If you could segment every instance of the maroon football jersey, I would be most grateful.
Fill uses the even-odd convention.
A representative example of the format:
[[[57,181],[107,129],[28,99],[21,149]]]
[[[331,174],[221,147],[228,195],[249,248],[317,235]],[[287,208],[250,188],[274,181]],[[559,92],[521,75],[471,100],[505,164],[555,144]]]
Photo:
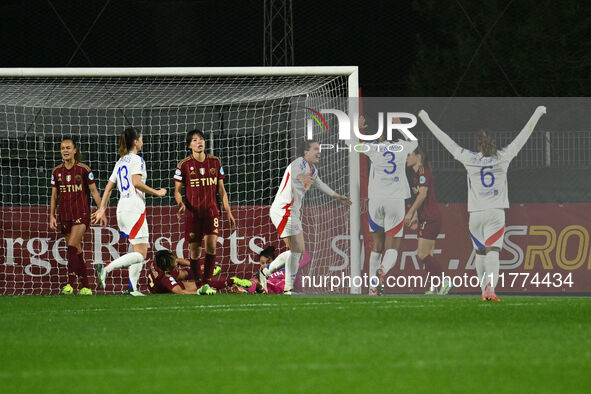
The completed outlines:
[[[90,211],[89,196],[89,185],[95,182],[92,170],[86,165],[82,163],[76,163],[71,169],[67,169],[63,163],[54,168],[51,179],[51,186],[57,188],[59,193],[58,210],[60,220],[74,220],[89,215]]]
[[[431,169],[427,167],[421,167],[418,171],[414,173],[412,180],[412,188],[413,198],[416,198],[419,191],[419,187],[422,186],[428,187],[427,196],[423,203],[418,209],[418,218],[420,222],[427,221],[439,221],[441,217],[440,214],[435,196],[435,188]]]
[[[168,293],[172,293],[173,288],[178,285],[182,288],[185,288],[181,282],[177,282],[175,277],[161,270],[152,262],[148,270],[148,283],[150,292],[156,294]]]
[[[208,154],[202,163],[195,159],[192,155],[182,160],[178,165],[175,171],[173,178],[176,182],[181,182],[185,187],[185,203],[188,213],[198,218],[206,218],[217,217],[219,214],[216,197],[218,182],[224,179],[224,171],[219,158]]]

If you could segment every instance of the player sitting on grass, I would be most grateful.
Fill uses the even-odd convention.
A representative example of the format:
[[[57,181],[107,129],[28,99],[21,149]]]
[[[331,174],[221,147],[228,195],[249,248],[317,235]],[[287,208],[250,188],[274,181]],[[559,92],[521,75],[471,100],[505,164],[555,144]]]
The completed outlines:
[[[193,275],[189,271],[177,268],[179,264],[186,266],[191,264],[186,260],[178,258],[169,250],[159,250],[155,255],[155,262],[148,271],[149,287],[151,293],[199,294],[200,295],[208,295],[207,289],[202,287],[198,291],[195,280],[189,280]],[[235,284],[244,287],[248,287],[252,285],[250,281],[234,277],[226,279],[211,279],[210,285],[218,289],[222,289],[231,286]],[[219,266],[214,271],[214,276],[219,274],[222,270]]]
[[[150,266],[148,270],[149,291],[154,294],[161,293],[188,294],[197,294],[197,288],[194,281],[180,280],[178,273],[180,272],[177,268],[177,258],[170,250],[158,250],[155,255],[155,260]]]

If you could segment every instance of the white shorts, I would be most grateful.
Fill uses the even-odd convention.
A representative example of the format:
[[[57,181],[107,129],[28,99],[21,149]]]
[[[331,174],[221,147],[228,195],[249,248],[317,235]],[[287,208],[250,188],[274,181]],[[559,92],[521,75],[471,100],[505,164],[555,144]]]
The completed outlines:
[[[400,199],[369,199],[369,226],[371,232],[385,231],[386,235],[394,237],[402,237],[404,224],[405,210],[404,200]]]
[[[279,238],[284,238],[298,234],[302,231],[302,227],[299,216],[299,212],[293,213],[289,208],[287,209],[275,208],[272,206],[269,212],[271,220],[278,232]]]
[[[502,248],[505,228],[505,214],[504,209],[486,209],[488,210],[470,212],[469,217],[469,226],[470,236],[475,249],[484,249],[487,247],[495,247]]]
[[[122,237],[128,238],[130,243],[134,245],[148,243],[149,235],[148,225],[145,213],[139,214],[137,212],[121,211],[117,211],[117,220],[119,229]]]

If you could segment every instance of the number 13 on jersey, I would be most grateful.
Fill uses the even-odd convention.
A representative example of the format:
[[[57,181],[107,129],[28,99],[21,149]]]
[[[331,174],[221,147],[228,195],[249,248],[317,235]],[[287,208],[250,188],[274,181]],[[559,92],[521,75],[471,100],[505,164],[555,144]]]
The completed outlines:
[[[128,170],[126,166],[121,166],[118,170],[119,181],[120,183],[121,189],[122,191],[126,191],[129,189],[130,183],[127,176],[128,174]]]

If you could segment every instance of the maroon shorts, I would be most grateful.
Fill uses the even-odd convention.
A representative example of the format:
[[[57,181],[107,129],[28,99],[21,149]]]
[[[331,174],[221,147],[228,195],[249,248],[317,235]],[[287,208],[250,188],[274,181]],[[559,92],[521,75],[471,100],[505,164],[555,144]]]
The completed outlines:
[[[219,220],[219,216],[207,218],[197,218],[190,215],[185,215],[185,239],[188,243],[195,242],[201,242],[201,241],[205,235],[218,235]]]
[[[78,218],[69,220],[62,220],[60,217],[60,224],[61,230],[64,235],[66,235],[70,234],[72,227],[78,225],[82,224],[86,225],[87,230],[88,229],[90,225],[90,217],[88,214],[84,214],[84,215]]]
[[[440,232],[441,226],[441,221],[424,221],[419,223],[418,230],[418,238],[421,238],[431,240],[436,240],[437,236]]]

